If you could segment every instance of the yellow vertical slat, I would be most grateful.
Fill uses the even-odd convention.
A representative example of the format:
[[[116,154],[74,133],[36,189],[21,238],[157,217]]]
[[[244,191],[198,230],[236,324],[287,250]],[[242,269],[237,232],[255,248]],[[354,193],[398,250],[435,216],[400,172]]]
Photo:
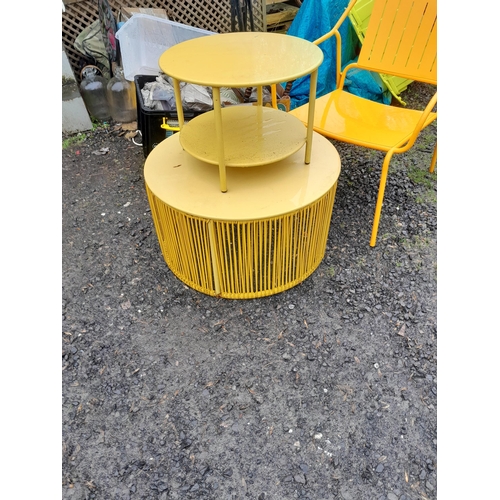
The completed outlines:
[[[404,30],[401,35],[399,44],[394,48],[393,53],[396,57],[393,64],[394,64],[396,70],[402,70],[406,68],[413,68],[415,64],[409,64],[409,59],[412,55],[412,52],[416,53],[416,51],[421,53],[422,46],[419,47],[416,43],[418,37],[424,9],[427,2],[417,1],[409,4],[412,6],[412,12],[408,12],[412,15],[413,22],[408,21],[408,16],[404,25]],[[403,19],[401,19],[399,24],[403,24]],[[388,61],[390,65],[393,61]]]
[[[425,72],[429,69],[422,64],[424,57],[427,61],[430,57],[433,60],[436,53],[436,31],[432,31],[436,28],[436,7],[435,3],[430,3],[426,2],[425,11],[414,41],[414,45],[415,49],[410,52],[410,54],[407,65],[411,68],[415,68],[415,71]]]
[[[412,1],[405,1],[403,2],[398,2],[398,7],[393,19],[391,19],[390,30],[387,36],[386,43],[386,48],[380,60],[383,64],[400,66],[404,68],[406,60],[402,64],[395,59],[398,54],[407,50],[400,47],[405,36],[409,34],[409,29],[407,25],[410,12],[414,5]]]
[[[242,227],[241,223],[237,223],[236,226],[237,242],[235,251],[236,251],[237,260],[238,266],[237,265],[238,271],[236,274],[237,280],[237,292],[242,293],[245,289],[244,285],[245,281],[244,256],[244,249],[243,240]]]
[[[219,294],[221,293],[221,289],[219,275],[219,268],[217,264],[218,261],[215,237],[214,222],[210,221],[208,225],[209,234],[210,242],[210,248],[212,260],[213,271],[215,290],[216,293]]]

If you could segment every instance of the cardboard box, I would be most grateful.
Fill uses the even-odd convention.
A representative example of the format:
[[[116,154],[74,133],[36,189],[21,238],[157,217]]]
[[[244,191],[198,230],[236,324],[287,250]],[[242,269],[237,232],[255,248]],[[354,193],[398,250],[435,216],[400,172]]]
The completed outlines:
[[[165,9],[147,8],[139,8],[125,7],[121,7],[119,15],[119,22],[125,22],[131,18],[133,14],[145,14],[165,19],[169,20],[169,18]]]

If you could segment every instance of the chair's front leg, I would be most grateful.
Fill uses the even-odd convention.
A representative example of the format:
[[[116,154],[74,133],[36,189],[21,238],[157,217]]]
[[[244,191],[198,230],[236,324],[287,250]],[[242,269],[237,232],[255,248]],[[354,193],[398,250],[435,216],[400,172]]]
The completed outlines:
[[[436,143],[431,163],[429,170],[430,173],[433,173],[434,171],[435,166],[437,158],[437,141]]]
[[[386,155],[383,162],[380,180],[379,184],[379,188],[375,210],[374,218],[370,242],[370,246],[374,247],[376,244],[379,222],[382,208],[386,182],[388,173],[389,164],[392,157],[394,151],[390,150]]]

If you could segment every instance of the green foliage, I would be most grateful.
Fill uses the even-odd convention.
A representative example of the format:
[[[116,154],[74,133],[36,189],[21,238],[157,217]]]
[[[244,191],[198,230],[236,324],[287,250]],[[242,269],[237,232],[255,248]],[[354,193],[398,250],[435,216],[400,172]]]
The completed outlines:
[[[62,149],[66,149],[77,144],[79,144],[85,141],[87,137],[88,136],[84,133],[79,133],[77,134],[69,137],[63,140],[62,145]]]
[[[92,131],[94,131],[101,128],[105,128],[103,129],[109,128],[110,124],[107,122],[101,121],[93,117],[91,118],[92,124]]]
[[[418,185],[422,185],[424,187],[428,189],[434,188],[436,180],[436,173],[431,173],[427,170],[415,165],[411,165],[408,169],[408,175],[412,182]]]
[[[423,204],[437,204],[436,181],[437,176],[436,172],[430,173],[427,169],[423,169],[415,165],[413,165],[408,168],[408,175],[411,181],[418,186],[422,186],[423,190],[415,195],[415,202]]]
[[[437,202],[437,194],[435,190],[431,189],[429,189],[417,195],[415,199],[416,202],[422,204],[436,204]]]

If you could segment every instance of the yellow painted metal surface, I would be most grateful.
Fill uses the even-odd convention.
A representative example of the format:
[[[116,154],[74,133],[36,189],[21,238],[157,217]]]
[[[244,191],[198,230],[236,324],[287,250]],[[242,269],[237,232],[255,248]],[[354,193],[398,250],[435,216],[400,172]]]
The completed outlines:
[[[220,93],[220,87],[213,87],[213,93],[214,109],[216,140],[219,169],[219,176],[220,188],[222,192],[227,192],[226,165],[222,127],[222,115]],[[181,104],[178,100],[176,105],[181,106]]]
[[[421,111],[393,106],[389,106],[359,97],[340,90],[338,90],[316,99],[314,125],[314,130],[327,137],[370,148],[385,151],[403,144],[410,138],[423,112]],[[289,112],[306,124],[308,119],[308,106],[304,105]],[[425,126],[436,118],[436,113],[430,113]]]
[[[363,43],[372,11],[374,0],[358,0],[349,13],[349,18],[354,29],[361,43]],[[379,74],[380,78],[395,98],[404,106],[406,106],[400,95],[413,80],[408,79],[382,73]]]
[[[386,152],[382,167],[370,242],[375,247],[389,165],[393,155],[407,151],[413,146],[421,130],[438,118],[434,110],[437,103],[437,91],[424,110],[418,110],[388,106],[358,97],[343,90],[344,83],[349,71],[356,67],[437,85],[437,0],[374,0],[369,23],[357,63],[348,64],[337,76],[338,89],[314,102],[315,112],[313,126],[314,130],[330,138]],[[340,36],[337,30],[356,2],[351,1],[334,28],[314,43],[320,43],[334,35],[340,48]],[[289,112],[311,127],[310,106],[306,104]],[[437,144],[429,170],[434,172]]]
[[[216,165],[209,164],[193,157],[182,148],[179,142],[179,134],[175,134],[163,141],[151,151],[145,163],[144,174],[146,183],[157,197],[165,201],[175,209],[199,217],[222,220],[248,220],[275,217],[297,210],[323,196],[336,181],[340,172],[340,161],[337,151],[327,139],[315,133],[311,164],[305,164],[300,151],[281,161],[271,164],[242,169],[227,167],[228,179],[232,188],[226,193],[221,193],[218,187],[218,169]]]
[[[299,152],[275,164],[244,169],[228,167],[228,173],[233,189],[221,194],[216,185],[218,174],[217,166],[200,161],[182,150],[176,133],[155,147],[147,158],[144,171],[147,193],[158,239],[165,261],[173,273],[186,284],[205,294],[235,299],[257,298],[281,292],[296,285],[308,277],[319,265],[324,255],[340,168],[339,155],[332,144],[318,134],[313,135],[314,146],[310,165],[305,165]]]
[[[250,148],[248,138],[243,138],[245,131],[240,126],[250,126],[247,115],[241,116],[245,121],[234,130],[235,121],[225,124],[222,115],[220,96],[220,87],[258,87],[258,104],[262,106],[262,86],[292,80],[310,73],[310,118],[314,112],[318,68],[323,60],[323,53],[317,46],[307,40],[282,34],[255,32],[240,32],[215,35],[189,40],[170,47],[159,59],[160,69],[173,78],[180,129],[182,135],[184,123],[180,87],[181,81],[213,87],[214,112],[206,120],[212,119],[216,138],[208,131],[196,125],[190,128],[183,141],[188,150],[198,158],[211,162],[217,161],[219,168],[219,184],[221,192],[228,192],[226,166],[245,166],[262,164],[278,160],[292,154],[300,147],[297,134],[301,129],[289,119],[290,138],[286,140],[283,134],[277,134],[282,128],[283,118],[276,113],[268,114],[270,122],[255,116],[256,124],[251,126],[250,134],[256,139],[254,151]],[[310,162],[313,130],[312,125],[307,125],[305,156],[305,164]],[[257,139],[257,131],[267,134]],[[227,117],[239,116],[224,112]]]
[[[414,80],[437,84],[437,1],[433,0],[377,0],[375,1],[358,62],[361,67]]]
[[[159,66],[163,72],[178,80],[213,87],[242,87],[266,85],[289,81],[313,72],[323,62],[323,53],[320,48],[303,39],[282,34],[255,32],[239,32],[215,35],[193,39],[174,45],[162,54],[159,59]]]
[[[248,105],[226,107],[222,109],[222,129],[225,166],[252,167],[278,161],[287,157],[299,150],[306,142],[306,129],[303,123],[287,113],[268,107]],[[183,148],[192,155],[197,158],[213,164],[219,164],[219,153],[215,122],[214,112],[207,112],[192,119],[182,129],[180,136],[180,142]]]

